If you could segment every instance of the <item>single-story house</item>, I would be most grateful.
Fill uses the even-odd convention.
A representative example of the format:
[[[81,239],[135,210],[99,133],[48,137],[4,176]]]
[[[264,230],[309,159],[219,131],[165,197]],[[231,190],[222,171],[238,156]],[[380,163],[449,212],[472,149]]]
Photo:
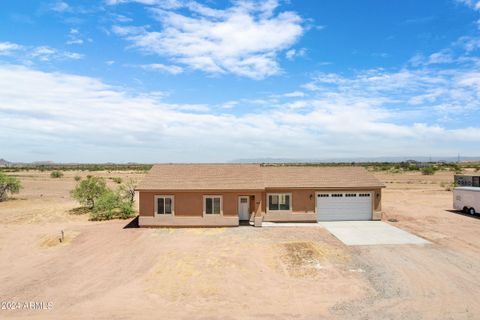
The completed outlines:
[[[160,164],[153,167],[136,189],[139,194],[139,226],[238,226],[241,221],[249,221],[257,226],[261,225],[262,221],[281,222],[308,222],[342,220],[378,220],[381,216],[381,191],[384,185],[365,169],[360,167],[277,166],[254,164]]]

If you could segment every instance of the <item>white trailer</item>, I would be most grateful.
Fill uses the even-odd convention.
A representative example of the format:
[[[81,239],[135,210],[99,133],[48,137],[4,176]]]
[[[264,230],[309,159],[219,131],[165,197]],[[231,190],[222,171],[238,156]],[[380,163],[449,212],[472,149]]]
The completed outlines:
[[[466,213],[473,215],[480,212],[480,187],[458,187],[453,189],[453,206],[455,210],[460,210]]]

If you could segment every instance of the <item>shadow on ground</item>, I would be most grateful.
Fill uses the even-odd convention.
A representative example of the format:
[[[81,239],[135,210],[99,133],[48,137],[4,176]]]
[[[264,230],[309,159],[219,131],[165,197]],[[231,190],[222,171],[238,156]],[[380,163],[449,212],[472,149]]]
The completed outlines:
[[[139,226],[138,221],[138,216],[136,216],[136,217],[132,219],[132,220],[128,222],[128,224],[123,227],[123,229],[136,228],[140,227]]]
[[[480,215],[479,217],[478,213],[475,215],[471,215],[458,210],[445,210],[448,212],[454,213],[459,215],[475,219],[480,219]]]

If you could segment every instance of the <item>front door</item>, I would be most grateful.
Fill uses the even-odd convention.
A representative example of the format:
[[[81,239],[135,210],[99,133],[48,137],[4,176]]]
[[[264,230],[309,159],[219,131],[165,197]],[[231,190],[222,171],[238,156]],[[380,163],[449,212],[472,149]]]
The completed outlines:
[[[238,208],[239,220],[248,220],[250,219],[249,208],[249,197],[247,196],[240,196],[238,202]]]

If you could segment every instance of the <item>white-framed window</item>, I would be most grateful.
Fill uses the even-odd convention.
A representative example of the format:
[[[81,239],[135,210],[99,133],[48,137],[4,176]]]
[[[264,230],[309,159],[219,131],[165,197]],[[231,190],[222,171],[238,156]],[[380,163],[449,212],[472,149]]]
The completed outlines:
[[[359,197],[370,197],[370,193],[361,193],[360,192]]]
[[[162,215],[174,215],[174,196],[168,195],[158,195],[156,196],[155,197],[155,202],[154,206],[155,214]]]
[[[339,193],[334,194],[330,195],[333,197],[338,197],[336,198],[340,197],[343,197],[343,194]]]
[[[329,194],[318,194],[318,197],[323,197],[324,198],[329,197]]]
[[[347,193],[346,192],[345,197],[357,197],[357,194],[355,193]]]
[[[268,203],[268,211],[291,211],[292,207],[291,203],[292,201],[292,197],[290,193],[271,193],[267,195]]]
[[[204,215],[219,215],[223,214],[223,209],[222,196],[218,195],[206,195],[205,197],[204,195],[203,211]]]

